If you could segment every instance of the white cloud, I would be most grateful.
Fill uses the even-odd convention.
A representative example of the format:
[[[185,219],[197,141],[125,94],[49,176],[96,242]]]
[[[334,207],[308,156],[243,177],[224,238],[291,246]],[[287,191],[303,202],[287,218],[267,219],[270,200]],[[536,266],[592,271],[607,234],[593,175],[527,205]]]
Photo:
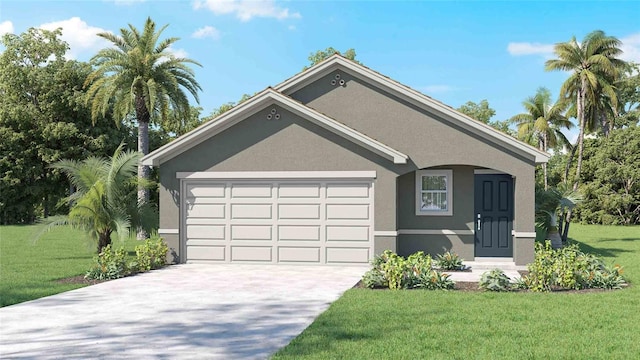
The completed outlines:
[[[640,33],[636,33],[625,37],[621,38],[622,44],[621,48],[623,51],[621,58],[627,61],[632,61],[640,64]]]
[[[5,22],[0,22],[0,36],[1,36],[8,33],[13,33],[14,31],[14,27],[12,22],[10,21],[3,21]]]
[[[94,52],[103,47],[109,46],[109,42],[97,36],[98,33],[107,32],[106,30],[98,27],[94,27],[89,25],[78,17],[73,17],[69,19],[55,22],[46,23],[39,26],[41,29],[50,30],[54,30],[58,28],[62,28],[62,34],[61,39],[68,43],[70,48],[67,54],[68,58],[76,58],[81,54],[87,52]]]
[[[197,10],[202,8],[207,9],[217,15],[233,14],[243,22],[248,21],[255,17],[274,18],[281,20],[292,18],[299,18],[302,16],[297,12],[291,12],[288,8],[284,8],[276,5],[275,0],[195,0],[192,7]]]
[[[515,56],[530,55],[543,55],[548,56],[552,54],[554,46],[553,44],[534,43],[524,42],[512,42],[508,44],[507,50],[510,54]]]
[[[421,91],[427,94],[432,93],[443,93],[452,91],[456,90],[456,88],[448,85],[443,85],[439,84],[441,85],[431,85],[420,87]]]
[[[189,56],[188,55],[187,51],[181,48],[174,48],[171,46],[166,50],[170,53],[173,54],[174,57],[179,58],[186,58]]]
[[[192,37],[201,39],[204,38],[211,38],[217,41],[220,37],[220,31],[215,28],[211,26],[205,26],[203,27],[198,29],[191,35]]]

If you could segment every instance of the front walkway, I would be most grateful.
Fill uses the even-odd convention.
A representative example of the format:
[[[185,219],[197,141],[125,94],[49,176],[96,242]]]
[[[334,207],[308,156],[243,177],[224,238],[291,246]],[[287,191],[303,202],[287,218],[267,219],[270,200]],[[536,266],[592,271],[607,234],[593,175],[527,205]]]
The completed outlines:
[[[287,344],[307,327],[322,312],[345,291],[355,285],[368,267],[256,265],[206,265],[188,264],[174,266],[144,274],[103,283],[0,309],[0,358],[23,359],[111,359],[263,359]]]

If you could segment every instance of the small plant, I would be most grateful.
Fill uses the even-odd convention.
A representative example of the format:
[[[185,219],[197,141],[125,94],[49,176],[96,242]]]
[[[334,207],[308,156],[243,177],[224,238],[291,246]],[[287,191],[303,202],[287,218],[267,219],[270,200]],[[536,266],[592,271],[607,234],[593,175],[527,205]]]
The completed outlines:
[[[405,287],[409,288],[413,288],[417,286],[421,281],[421,277],[425,274],[429,274],[432,270],[432,260],[429,254],[424,254],[421,250],[409,256],[406,261],[405,266],[406,267],[405,282],[406,282]]]
[[[437,255],[435,262],[438,267],[443,270],[451,270],[449,271],[461,270],[463,267],[463,260],[459,256],[459,255],[450,251],[448,251],[443,254]]]
[[[94,257],[94,264],[90,270],[85,275],[85,279],[102,280],[115,279],[124,277],[130,274],[130,271],[126,261],[126,253],[124,248],[113,249],[110,243],[109,245],[105,246],[98,256]]]
[[[493,269],[493,270],[486,272],[482,274],[481,279],[479,283],[479,287],[487,291],[509,291],[511,286],[509,277],[500,269]]]
[[[528,276],[522,276],[520,277],[515,279],[512,285],[511,286],[512,289],[517,290],[529,290],[531,286],[530,283]]]
[[[529,274],[528,278],[531,291],[549,291],[554,288],[571,289],[576,290],[590,288],[617,289],[627,284],[622,275],[622,268],[617,266],[612,269],[606,266],[603,260],[594,255],[581,252],[576,244],[559,249],[553,249],[549,241],[544,244],[536,243],[536,252],[534,262],[529,265]]]
[[[370,288],[381,288],[388,287],[388,283],[385,278],[383,273],[377,268],[373,268],[365,273],[362,278],[362,281],[365,287]]]
[[[135,263],[135,267],[139,272],[143,272],[162,267],[166,264],[166,255],[168,251],[168,248],[165,242],[160,238],[156,238],[152,239],[148,239],[141,245],[135,247],[136,258]]]
[[[450,275],[433,270],[428,273],[425,273],[420,276],[420,280],[416,287],[427,290],[448,290],[453,289],[455,285],[454,281],[450,279]]]
[[[406,282],[404,281],[407,267],[406,260],[402,257],[388,250],[383,253],[382,257],[387,260],[381,266],[384,276],[388,283],[389,289],[396,290],[405,287]]]

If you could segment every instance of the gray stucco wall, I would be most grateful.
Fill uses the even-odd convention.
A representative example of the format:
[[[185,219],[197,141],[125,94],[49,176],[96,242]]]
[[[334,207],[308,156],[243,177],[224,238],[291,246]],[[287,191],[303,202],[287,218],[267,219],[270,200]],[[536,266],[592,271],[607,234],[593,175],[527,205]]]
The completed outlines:
[[[501,146],[491,143],[480,135],[451,124],[442,115],[434,111],[428,112],[379,89],[341,70],[336,70],[305,87],[291,94],[293,98],[344,123],[349,126],[410,156],[411,164],[407,172],[417,169],[429,168],[444,165],[467,165],[498,170],[513,175],[515,179],[515,211],[514,230],[519,231],[534,231],[534,184],[535,161],[533,156],[524,156]],[[459,220],[443,219],[432,222],[432,227],[454,225],[459,225]],[[345,86],[331,86],[330,81],[337,72],[346,80]],[[408,178],[401,177],[401,182],[411,185]],[[470,173],[462,171],[464,181]],[[473,197],[469,197],[469,202],[473,203]]]
[[[266,120],[266,115],[273,106],[269,106],[252,116],[182,154],[161,165],[160,170],[160,229],[179,229],[179,181],[176,177],[176,172],[220,171],[376,171],[377,177],[374,182],[375,200],[374,220],[376,230],[396,229],[396,173],[403,172],[406,165],[395,165],[390,161],[377,155],[286,110],[276,106],[282,117],[278,120]],[[177,241],[171,244],[174,250],[179,253]],[[380,243],[391,246],[391,242],[380,239]]]

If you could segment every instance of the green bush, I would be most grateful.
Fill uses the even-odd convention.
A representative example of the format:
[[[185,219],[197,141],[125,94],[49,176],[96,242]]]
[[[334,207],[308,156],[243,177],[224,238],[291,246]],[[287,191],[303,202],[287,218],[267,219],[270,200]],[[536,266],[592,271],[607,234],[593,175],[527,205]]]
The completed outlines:
[[[613,289],[620,288],[626,284],[622,275],[622,268],[617,266],[612,269],[606,266],[603,260],[594,255],[581,252],[576,244],[559,249],[553,249],[549,241],[536,244],[534,263],[529,265],[529,274],[525,279],[532,291],[549,291],[553,288],[570,289],[576,290],[588,288],[594,288]]]
[[[135,247],[136,258],[135,261],[135,267],[138,272],[143,272],[162,267],[166,264],[166,257],[168,250],[166,243],[160,238],[156,238],[154,239],[148,239],[141,245]]]
[[[389,250],[379,256],[375,257],[372,263],[372,269],[365,274],[362,279],[364,285],[370,288],[383,287],[387,287],[392,290],[417,288],[428,289],[449,289],[453,288],[454,284],[449,275],[442,274],[432,269],[432,258],[428,255],[420,251],[411,255],[406,259]]]
[[[419,281],[415,287],[427,290],[448,290],[453,289],[455,284],[453,280],[450,279],[450,275],[433,270],[429,271],[431,272],[420,274]]]
[[[388,283],[385,278],[384,274],[377,268],[373,268],[364,274],[362,280],[365,287],[370,288],[381,288],[388,287]]]
[[[113,249],[111,245],[107,245],[98,256],[94,257],[94,264],[85,275],[85,279],[102,280],[115,279],[124,277],[130,274],[129,266],[127,266],[126,255],[124,248]]]
[[[487,291],[509,291],[511,287],[509,277],[500,269],[495,269],[483,273],[480,280],[479,285],[480,288]]]
[[[463,265],[463,260],[459,256],[459,255],[450,251],[448,251],[443,254],[437,255],[435,262],[438,267],[443,270],[458,270],[462,269]]]

